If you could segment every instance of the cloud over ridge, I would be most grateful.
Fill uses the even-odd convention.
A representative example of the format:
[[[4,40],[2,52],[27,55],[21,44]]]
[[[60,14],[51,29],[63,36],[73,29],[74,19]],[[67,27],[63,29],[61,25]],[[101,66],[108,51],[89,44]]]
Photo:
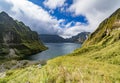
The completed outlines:
[[[57,17],[53,16],[46,10],[41,6],[34,3],[29,0],[0,0],[0,12],[3,11],[7,12],[10,16],[14,17],[14,19],[17,19],[24,22],[27,25],[31,27],[31,29],[36,31],[41,34],[56,34],[60,35],[64,37],[69,37],[77,34],[83,31],[88,31],[93,32],[97,27],[101,21],[102,21],[111,14],[117,9],[120,7],[120,0],[114,0],[116,1],[110,0],[101,0],[97,1],[93,0],[92,1],[88,0],[73,0],[73,3],[67,8],[66,13],[71,13],[74,15],[72,16],[77,16],[81,15],[85,16],[88,21],[88,24],[83,23],[79,22],[74,22],[75,21],[67,22],[65,25],[66,19],[57,19]],[[60,7],[63,7],[64,4],[66,4],[66,0],[45,0],[43,3],[44,6],[49,8],[53,10]],[[70,26],[73,24],[71,23],[74,23],[74,26]],[[69,4],[68,2],[67,4]]]

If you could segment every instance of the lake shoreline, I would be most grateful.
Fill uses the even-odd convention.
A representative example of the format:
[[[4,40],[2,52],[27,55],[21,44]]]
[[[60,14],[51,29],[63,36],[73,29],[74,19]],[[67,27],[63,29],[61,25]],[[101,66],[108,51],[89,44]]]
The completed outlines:
[[[48,49],[44,51],[30,56],[26,56],[25,59],[32,61],[37,61],[35,60],[40,61],[46,61],[50,59],[52,59],[59,56],[63,56],[67,54],[71,53],[78,48],[82,47],[81,46],[81,44],[75,43],[44,43],[45,46],[49,48]]]

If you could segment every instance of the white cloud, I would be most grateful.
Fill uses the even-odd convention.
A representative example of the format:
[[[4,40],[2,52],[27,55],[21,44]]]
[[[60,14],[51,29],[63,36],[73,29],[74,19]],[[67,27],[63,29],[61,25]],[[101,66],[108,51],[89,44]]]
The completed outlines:
[[[59,7],[63,6],[66,0],[45,0],[44,3],[44,5],[51,9],[57,9],[55,8]]]
[[[74,22],[69,22],[71,23],[66,24],[64,30],[63,28],[63,33],[60,35],[65,38],[70,38],[68,37],[74,36],[81,32],[88,31],[88,29],[87,25],[79,22],[76,22],[74,26],[71,27],[70,25],[72,25],[70,24]]]
[[[76,21],[75,26],[70,26],[72,22],[65,24],[65,19],[63,19],[57,20],[57,18],[50,15],[49,12],[55,12],[53,11],[45,11],[42,7],[38,6],[31,2],[27,0],[0,0],[0,11],[4,11],[7,12],[10,16],[14,17],[14,18],[24,22],[26,24],[31,27],[31,29],[36,31],[42,34],[44,33],[53,34],[58,34],[64,37],[69,37],[77,34],[83,31],[91,31],[91,32],[95,30],[101,21],[103,20],[111,14],[118,8],[120,7],[120,0],[114,0],[116,1],[110,0],[91,0],[93,1],[87,0],[72,0],[74,1],[73,3],[67,11],[75,13],[74,14],[74,16],[79,15],[84,15],[88,21],[89,22],[88,25],[83,24],[79,22],[77,22]],[[65,0],[47,0],[43,3],[47,5],[50,9],[51,7],[51,10],[56,8],[57,7],[62,7],[66,4],[64,4]],[[62,25],[62,29],[61,27]],[[50,6],[51,5],[53,6]]]
[[[31,27],[31,29],[39,32],[42,34],[45,33],[43,34],[47,33],[52,34],[57,34],[61,32],[61,29],[59,27],[55,27],[58,26],[60,22],[58,22],[60,21],[50,15],[47,11],[43,10],[40,6],[38,6],[27,0],[3,0],[1,1],[0,2],[5,3],[3,4],[0,3],[0,7],[1,11],[6,11],[8,14],[16,19],[23,21],[23,22]]]
[[[116,1],[110,0],[73,0],[73,3],[68,10],[69,10],[69,11],[74,13],[74,15],[82,15],[86,16],[87,20],[88,20],[89,24],[87,27],[87,30],[85,25],[85,28],[83,25],[78,27],[79,28],[73,28],[76,29],[72,31],[74,31],[81,27],[83,28],[80,28],[88,31],[92,31],[91,32],[95,30],[99,24],[101,22],[106,18],[108,17],[116,10],[120,7],[120,0],[114,0]]]

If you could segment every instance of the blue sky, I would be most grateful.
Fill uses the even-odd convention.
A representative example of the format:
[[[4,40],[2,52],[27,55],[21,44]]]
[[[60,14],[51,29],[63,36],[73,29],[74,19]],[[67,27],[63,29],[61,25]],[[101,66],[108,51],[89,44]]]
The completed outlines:
[[[84,31],[91,32],[95,31],[96,29],[103,20],[108,17],[115,11],[119,8],[120,8],[120,0],[0,0],[0,12],[4,11],[9,14],[13,18],[23,22],[33,30],[38,32],[40,34],[56,34],[66,38],[76,35]]]
[[[74,27],[76,22],[80,22],[86,24],[88,24],[87,18],[83,15],[80,15],[74,16],[72,12],[68,12],[67,9],[68,8],[73,4],[73,0],[66,0],[65,3],[66,5],[67,3],[67,5],[60,7],[58,7],[54,9],[50,9],[44,5],[44,1],[46,0],[28,0],[35,4],[42,7],[43,9],[49,12],[49,11],[53,11],[49,13],[51,14],[49,15],[51,15],[59,20],[62,19],[66,20],[65,21],[64,24],[68,24],[66,23],[73,22],[71,24],[71,28],[73,25]],[[60,9],[65,9],[63,11]],[[63,28],[65,27],[60,27]]]

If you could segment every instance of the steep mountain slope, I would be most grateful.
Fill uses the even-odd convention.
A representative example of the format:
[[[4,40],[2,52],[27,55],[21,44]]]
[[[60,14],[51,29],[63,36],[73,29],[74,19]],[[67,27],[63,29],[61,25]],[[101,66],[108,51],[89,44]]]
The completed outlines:
[[[84,42],[85,47],[87,45],[92,45],[100,43],[103,44],[109,44],[114,43],[118,40],[120,39],[120,32],[119,34],[120,30],[120,9],[117,10],[117,11],[113,13],[110,17],[104,20],[99,26],[95,32],[91,34],[91,35],[86,42],[85,44]]]
[[[37,83],[78,83],[120,83],[120,28],[119,30],[120,24],[120,9],[119,9],[114,13],[110,16],[110,17],[103,21],[95,32],[91,34],[91,36],[87,39],[83,45],[83,47],[74,51],[72,54],[69,54],[66,56],[59,57],[48,61],[46,65],[41,67],[41,69],[37,66],[36,65],[21,69],[8,71],[6,75],[7,76],[2,79],[0,79],[0,82],[18,83],[22,82],[22,83],[26,82]]]
[[[0,15],[0,56],[1,58],[5,57],[6,58],[10,58],[10,57],[12,58],[21,57],[25,55],[31,55],[31,54],[39,52],[45,50],[46,48],[41,42],[38,37],[38,34],[36,32],[32,31],[31,30],[30,28],[23,23],[16,20],[15,20],[8,15],[7,13],[3,12],[1,12]]]
[[[118,65],[120,64],[120,50],[119,52],[120,46],[120,9],[118,9],[118,10],[114,12],[111,16],[103,21],[99,26],[95,32],[91,34],[89,38],[87,39],[83,45],[84,46],[80,49],[76,50],[76,55],[77,53],[79,54],[90,53],[86,55],[88,56],[84,56],[90,58],[91,58],[95,60],[106,62]]]
[[[83,32],[79,33],[79,34],[68,39],[68,41],[78,43],[82,43],[80,44],[84,43],[84,42],[88,37],[90,34],[90,32]]]

